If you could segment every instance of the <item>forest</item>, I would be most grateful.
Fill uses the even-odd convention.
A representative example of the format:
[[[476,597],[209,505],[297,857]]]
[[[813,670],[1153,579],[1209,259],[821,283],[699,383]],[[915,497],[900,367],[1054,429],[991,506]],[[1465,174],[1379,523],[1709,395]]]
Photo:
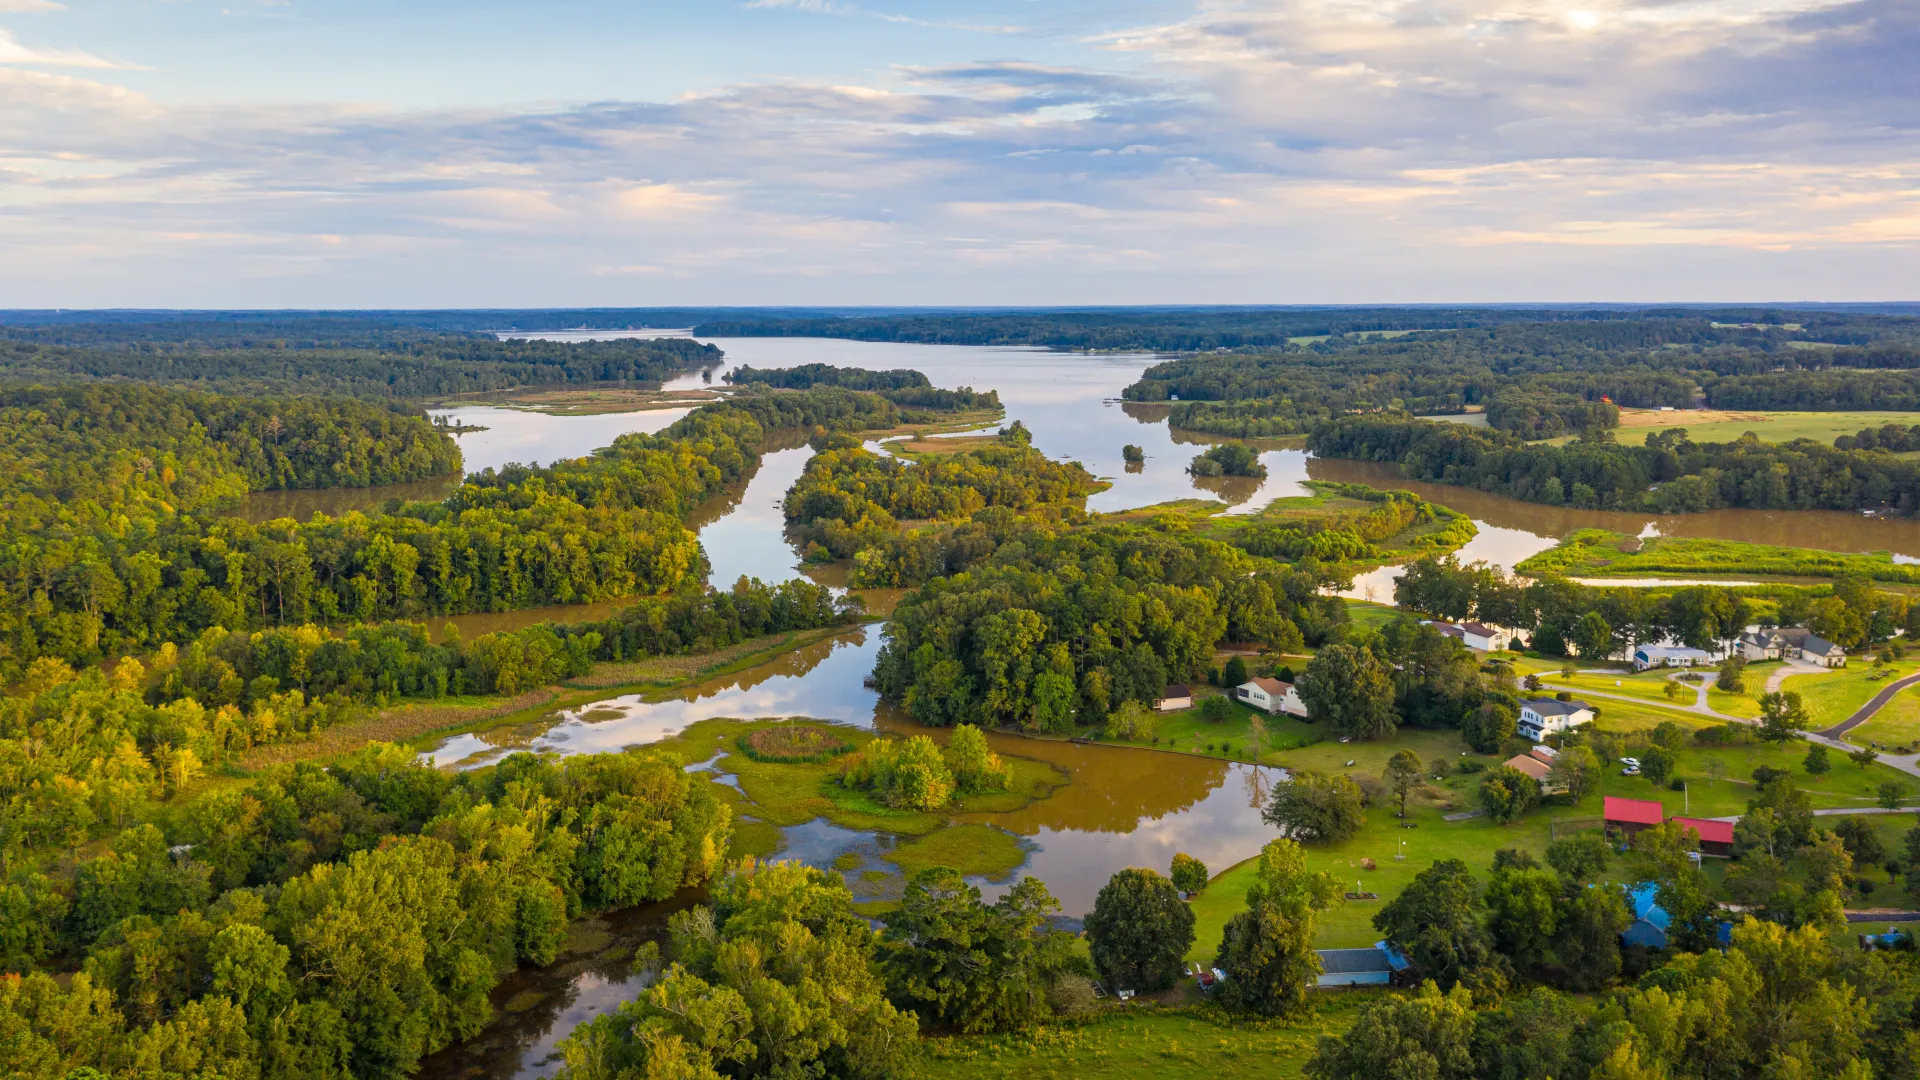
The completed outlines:
[[[1173,426],[1246,438],[1301,434],[1320,421],[1350,413],[1397,409],[1424,415],[1484,411],[1491,426],[1535,439],[1616,426],[1617,408],[1696,407],[1802,410],[1906,409],[1920,391],[1920,321],[1882,316],[1822,319],[1773,313],[1772,323],[1734,325],[1697,313],[1664,317],[1646,311],[1614,320],[1507,322],[1373,340],[1324,340],[1271,348],[1188,355],[1158,363],[1124,392],[1130,401],[1173,402]]]
[[[1920,508],[1920,463],[1881,452],[1828,446],[1804,439],[1782,445],[1762,442],[1750,435],[1732,443],[1692,443],[1683,428],[1668,428],[1648,437],[1644,446],[1621,445],[1602,432],[1558,446],[1531,443],[1506,433],[1389,413],[1337,417],[1315,425],[1306,441],[1316,455],[1397,464],[1409,479],[1473,487],[1530,502],[1579,507],[1683,513],[1722,508],[1856,510],[1890,508],[1906,513]]]
[[[681,338],[570,342],[499,339],[492,334],[439,332],[362,320],[299,320],[291,322],[232,322],[90,323],[36,327],[0,326],[0,381],[51,383],[96,382],[173,385],[240,394],[328,394],[374,399],[420,399],[528,386],[606,382],[655,383],[720,363],[719,348]]]
[[[1337,350],[1364,344],[1369,334],[1503,327],[1512,324],[1591,324],[1573,332],[1595,340],[1614,342],[1713,344],[1724,342],[1811,340],[1854,345],[1917,341],[1913,320],[1866,310],[1832,311],[1751,308],[1701,309],[1434,307],[1117,308],[1015,312],[967,312],[831,316],[767,313],[722,316],[699,322],[694,331],[701,337],[791,336],[925,343],[1046,347],[1071,350],[1202,352],[1217,350],[1307,348]],[[1625,330],[1616,324],[1642,324]]]

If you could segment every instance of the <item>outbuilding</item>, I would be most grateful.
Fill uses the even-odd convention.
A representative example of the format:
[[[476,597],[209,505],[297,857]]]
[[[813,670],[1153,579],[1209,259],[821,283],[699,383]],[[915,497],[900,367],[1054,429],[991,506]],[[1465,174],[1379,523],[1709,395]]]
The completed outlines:
[[[1699,850],[1702,855],[1729,858],[1733,856],[1734,824],[1727,821],[1675,816],[1671,821],[1697,833],[1699,838]]]
[[[1192,690],[1188,684],[1170,684],[1163,689],[1163,694],[1155,701],[1154,708],[1159,711],[1174,711],[1187,709],[1193,706]]]
[[[1664,810],[1662,804],[1656,801],[1610,796],[1605,796],[1603,800],[1604,827],[1607,833],[1630,837],[1645,829],[1660,825],[1664,820]]]

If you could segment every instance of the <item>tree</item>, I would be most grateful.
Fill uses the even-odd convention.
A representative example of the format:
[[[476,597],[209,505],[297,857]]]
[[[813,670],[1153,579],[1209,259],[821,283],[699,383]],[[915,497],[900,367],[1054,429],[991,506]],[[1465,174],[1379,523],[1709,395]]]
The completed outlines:
[[[1588,746],[1577,744],[1572,746],[1563,747],[1555,759],[1550,774],[1551,783],[1560,788],[1572,799],[1577,801],[1585,796],[1601,773],[1601,766],[1597,755]]]
[[[1815,776],[1821,776],[1827,773],[1830,767],[1827,747],[1817,742],[1810,745],[1803,761],[1803,768],[1809,774]]]
[[[1598,990],[1611,983],[1621,970],[1620,936],[1631,924],[1633,917],[1621,888],[1611,883],[1567,889],[1561,902],[1559,922],[1552,949],[1565,984],[1569,989],[1584,991]]]
[[[1199,710],[1199,714],[1202,720],[1212,723],[1224,723],[1234,718],[1235,710],[1230,699],[1221,695],[1210,695],[1202,700]]]
[[[1456,859],[1438,861],[1415,877],[1403,892],[1373,917],[1372,924],[1386,935],[1387,940],[1424,975],[1449,988],[1473,973],[1497,959],[1482,921],[1483,908],[1477,884],[1465,863]]]
[[[1697,833],[1670,821],[1638,832],[1633,839],[1632,868],[1638,879],[1655,883],[1657,903],[1669,914],[1669,935],[1676,948],[1691,951],[1705,950],[1712,946],[1718,922],[1717,907],[1713,899],[1711,882],[1690,856],[1698,849]]]
[[[1076,968],[1073,936],[1053,928],[1046,919],[1059,905],[1036,878],[1024,878],[992,905],[981,903],[979,890],[966,883],[958,871],[936,867],[917,872],[908,883],[899,908],[886,915],[878,963],[891,999],[941,1026],[969,1033],[1022,1029],[1049,1016],[1047,990],[1055,981]]]
[[[1292,840],[1278,839],[1265,844],[1255,868],[1256,880],[1249,888],[1246,908],[1229,919],[1214,963],[1227,975],[1217,994],[1226,1007],[1267,1016],[1291,1016],[1306,1011],[1308,993],[1321,968],[1314,946],[1319,914],[1340,902],[1340,886],[1328,873],[1307,871],[1304,850]]]
[[[1172,986],[1182,972],[1185,956],[1194,939],[1194,913],[1181,899],[1175,884],[1151,870],[1132,868],[1117,872],[1097,895],[1093,910],[1083,922],[1094,965],[1115,987],[1140,990],[1157,990]]]
[[[1550,843],[1546,852],[1547,863],[1569,881],[1575,883],[1585,883],[1593,880],[1607,867],[1612,855],[1612,847],[1601,834],[1593,832],[1582,832]]]
[[[1122,449],[1123,462],[1130,465],[1138,465],[1144,462],[1144,452],[1142,448],[1133,444],[1125,444]]]
[[[962,795],[1005,790],[1010,782],[1011,771],[990,748],[985,735],[975,725],[961,724],[955,727],[943,752],[943,757],[952,775],[955,788]]]
[[[1503,825],[1515,820],[1538,803],[1541,793],[1540,784],[1530,776],[1512,767],[1503,765],[1489,771],[1479,786],[1480,801],[1492,820]]]
[[[1496,948],[1523,972],[1539,972],[1552,960],[1552,941],[1559,928],[1561,880],[1552,870],[1513,867],[1495,870],[1489,880],[1485,900],[1488,912],[1488,925]]]
[[[1222,669],[1222,685],[1228,687],[1236,687],[1244,684],[1250,680],[1245,660],[1240,655],[1234,655],[1229,657]]]
[[[1613,652],[1613,629],[1598,612],[1589,611],[1574,626],[1569,636],[1570,642],[1574,645],[1582,659],[1604,659]]]
[[[1673,753],[1665,747],[1656,744],[1643,751],[1640,757],[1640,772],[1655,786],[1663,786],[1672,774],[1675,761]]]
[[[1207,867],[1201,860],[1184,853],[1177,853],[1173,856],[1170,874],[1170,879],[1179,891],[1189,896],[1196,895],[1205,890],[1210,879]]]
[[[1716,688],[1731,693],[1744,693],[1746,688],[1744,680],[1744,670],[1747,662],[1742,655],[1736,652],[1728,656],[1719,667],[1716,679]]]
[[[1898,809],[1909,796],[1909,790],[1906,785],[1897,781],[1889,781],[1880,785],[1877,790],[1878,801],[1880,806],[1889,810]]]
[[[1107,738],[1119,740],[1145,741],[1151,739],[1157,729],[1158,717],[1138,702],[1128,700],[1107,716],[1105,727]]]
[[[1362,794],[1357,784],[1346,774],[1329,774],[1309,769],[1298,769],[1274,785],[1270,802],[1263,812],[1263,820],[1282,829],[1289,837],[1302,842],[1336,843],[1352,837],[1365,823]]]
[[[1489,698],[1466,713],[1461,722],[1461,736],[1474,751],[1481,753],[1496,753],[1507,738],[1511,738],[1517,729],[1518,706],[1502,694]]]
[[[1885,861],[1888,853],[1877,832],[1866,817],[1851,815],[1838,817],[1833,832],[1839,838],[1857,865],[1879,865]]]
[[[1366,647],[1341,643],[1326,646],[1312,659],[1296,685],[1311,718],[1328,724],[1337,734],[1362,739],[1389,737],[1397,729],[1398,719],[1394,709],[1394,690],[1390,669]]]
[[[1859,768],[1863,770],[1869,767],[1879,756],[1879,752],[1870,747],[1863,747],[1848,754],[1849,760]]]
[[[1321,1036],[1315,1054],[1303,1070],[1310,1080],[1470,1080],[1477,1076],[1473,1052],[1475,1020],[1471,994],[1462,986],[1443,996],[1430,979],[1415,996],[1389,995],[1364,1004],[1351,1028],[1342,1036]]]
[[[1422,765],[1417,754],[1410,750],[1403,749],[1396,752],[1389,760],[1386,767],[1386,779],[1399,803],[1398,817],[1405,819],[1406,815],[1406,805],[1409,794],[1422,783]]]
[[[1759,736],[1764,740],[1776,743],[1782,743],[1793,738],[1808,726],[1809,717],[1799,693],[1789,691],[1763,694],[1759,700],[1761,711],[1761,721],[1759,727]]]

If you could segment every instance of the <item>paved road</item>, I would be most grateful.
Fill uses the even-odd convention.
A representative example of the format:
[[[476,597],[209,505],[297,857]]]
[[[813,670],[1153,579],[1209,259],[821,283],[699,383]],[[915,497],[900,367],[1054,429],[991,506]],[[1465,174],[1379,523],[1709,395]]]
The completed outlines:
[[[1818,733],[1831,739],[1838,739],[1851,729],[1866,721],[1889,702],[1901,690],[1920,682],[1920,674],[1915,674],[1890,683],[1884,687],[1867,703],[1845,720]]]

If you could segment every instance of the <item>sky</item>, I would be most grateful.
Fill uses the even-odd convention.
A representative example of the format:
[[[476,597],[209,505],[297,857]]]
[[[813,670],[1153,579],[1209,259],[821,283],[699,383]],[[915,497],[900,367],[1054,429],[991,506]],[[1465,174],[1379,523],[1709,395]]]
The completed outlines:
[[[0,307],[360,307],[1813,301],[1920,299],[1920,5],[1910,0],[909,0],[545,0],[0,0]]]

